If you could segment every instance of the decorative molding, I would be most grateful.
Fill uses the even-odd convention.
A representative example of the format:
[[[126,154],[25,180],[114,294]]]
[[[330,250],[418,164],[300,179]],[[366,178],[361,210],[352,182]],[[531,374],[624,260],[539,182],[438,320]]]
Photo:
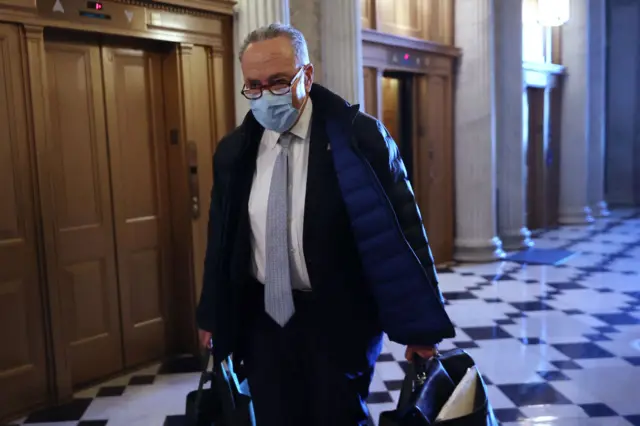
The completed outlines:
[[[422,74],[439,75],[449,77],[453,74],[456,60],[460,54],[460,49],[440,45],[436,43],[368,30],[362,30],[363,39],[362,46],[363,66],[380,69],[386,71],[398,71]]]
[[[395,35],[381,32],[369,29],[362,29],[362,38],[363,44],[376,44],[401,48],[409,49],[425,53],[429,53],[447,56],[454,58],[459,58],[462,54],[461,50],[458,48],[420,39]]]
[[[198,11],[175,6],[141,0],[105,0],[101,12],[109,19],[94,19],[83,16],[76,12],[90,12],[84,0],[65,0],[65,7],[69,13],[57,13],[52,10],[56,0],[38,0],[38,9],[27,12],[17,10],[0,3],[0,21],[12,22],[28,27],[38,27],[57,28],[179,43],[187,42],[199,45],[211,46],[215,49],[223,51],[229,48],[224,40],[229,34],[227,21],[231,18],[224,15],[205,11]]]
[[[161,2],[141,0],[108,0],[108,2],[118,3],[142,7],[148,10],[160,10],[172,13],[179,14],[208,17],[221,14],[232,15],[235,2],[230,2],[218,0],[209,1],[197,0],[185,0],[165,1]]]
[[[566,74],[566,68],[561,65],[546,63],[523,62],[523,78],[525,87],[548,88],[556,87],[560,78]]]

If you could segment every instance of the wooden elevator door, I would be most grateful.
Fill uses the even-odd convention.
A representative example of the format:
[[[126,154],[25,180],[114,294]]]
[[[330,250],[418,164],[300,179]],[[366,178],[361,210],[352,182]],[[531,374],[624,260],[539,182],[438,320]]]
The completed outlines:
[[[115,373],[123,368],[121,335],[110,179],[100,55],[100,47],[91,45],[53,42],[47,42],[45,46],[48,77],[51,129],[51,149],[49,164],[50,187],[42,189],[52,191],[54,211],[52,212],[57,253],[47,253],[55,258],[55,271],[50,271],[58,284],[63,318],[63,337],[67,348],[66,353],[74,385]]]
[[[167,276],[166,201],[165,184],[162,175],[165,164],[160,133],[162,104],[160,59],[142,50],[107,48],[98,45],[47,41],[46,47],[50,97],[53,149],[51,172],[56,240],[56,278],[59,283],[64,319],[64,335],[73,383],[80,384],[112,374],[122,369],[163,355],[165,344],[163,287]]]
[[[112,185],[122,328],[124,345],[125,365],[130,366],[154,359],[164,354],[166,341],[165,336],[166,289],[170,275],[168,197],[167,167],[163,139],[164,132],[162,80],[162,65],[160,55],[140,49],[102,48]]]

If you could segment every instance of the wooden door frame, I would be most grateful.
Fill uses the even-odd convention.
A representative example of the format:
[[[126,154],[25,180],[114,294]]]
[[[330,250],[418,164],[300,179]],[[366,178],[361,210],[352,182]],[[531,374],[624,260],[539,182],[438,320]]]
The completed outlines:
[[[181,149],[174,152],[187,180],[186,145],[187,136],[197,131],[197,124],[187,120],[188,108],[184,101],[185,84],[198,84],[183,81],[182,69],[185,65],[184,55],[179,53],[186,47],[196,45],[206,47],[212,55],[222,59],[222,68],[227,78],[233,78],[232,18],[234,1],[225,0],[170,0],[175,6],[123,0],[105,0],[105,7],[122,14],[119,19],[84,21],[74,14],[52,14],[50,9],[43,10],[42,4],[49,0],[14,0],[0,6],[0,22],[14,23],[21,26],[25,53],[24,76],[28,86],[27,95],[31,142],[35,147],[34,163],[45,165],[51,153],[50,122],[46,59],[44,47],[44,28],[55,28],[138,39],[174,42],[176,66],[174,89],[178,108],[173,111],[178,117],[172,124],[171,142]],[[73,393],[69,366],[66,361],[58,283],[55,278],[56,240],[52,231],[53,200],[44,196],[41,189],[49,185],[45,174],[38,170],[34,196],[41,211],[41,220],[36,225],[42,238],[38,248],[45,273],[40,284],[44,298],[42,306],[46,313],[45,326],[48,332],[47,340],[50,392],[54,400],[61,401],[69,399]],[[189,334],[194,350],[196,345],[195,318],[182,325],[178,335]],[[185,310],[194,315],[196,300],[194,285],[196,278],[191,273],[188,279],[191,290],[189,305]],[[225,89],[220,95],[233,111],[233,96],[228,96],[231,89]],[[225,124],[219,126],[215,137],[219,136],[232,121],[220,113]],[[131,23],[123,19],[125,9],[136,13]],[[189,225],[183,228],[192,242],[191,230],[194,219],[189,216]],[[68,0],[65,7],[84,5],[84,0]],[[193,254],[188,257],[191,263],[188,269],[193,270]],[[200,171],[212,176],[212,170]],[[196,7],[201,10],[188,9],[183,6]],[[217,84],[216,88],[224,88],[224,84]],[[197,142],[211,144],[211,140]],[[188,248],[191,254],[193,248],[191,244]]]
[[[437,76],[447,80],[447,87],[452,99],[455,81],[455,71],[458,59],[461,55],[460,49],[432,42],[383,33],[368,29],[362,29],[363,47],[363,64],[365,76],[365,83],[375,95],[374,99],[365,99],[366,110],[380,120],[382,116],[382,79],[385,72],[400,72],[412,75],[414,91],[413,106],[413,140],[417,142],[413,146],[413,163],[414,179],[413,183],[416,200],[422,206],[429,198],[430,177],[428,173],[420,173],[420,164],[429,164],[431,155],[430,150],[426,149],[429,131],[424,124],[428,116],[427,101],[428,79]],[[455,216],[454,194],[455,189],[452,181],[451,202],[451,212]],[[453,122],[448,125],[451,129],[451,150],[454,142]],[[451,109],[450,116],[453,120],[453,104],[445,107]],[[453,238],[454,226],[452,222],[451,229]],[[453,168],[451,174],[455,175]]]

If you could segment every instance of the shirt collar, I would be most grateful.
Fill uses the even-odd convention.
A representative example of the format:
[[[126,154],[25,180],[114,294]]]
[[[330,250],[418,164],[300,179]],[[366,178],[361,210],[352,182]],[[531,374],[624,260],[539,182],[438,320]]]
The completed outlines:
[[[301,140],[306,140],[308,135],[313,109],[311,98],[309,97],[306,102],[305,108],[297,122],[289,131],[291,133]],[[275,147],[281,134],[271,130],[265,129],[265,132],[270,136],[264,141],[270,149]]]

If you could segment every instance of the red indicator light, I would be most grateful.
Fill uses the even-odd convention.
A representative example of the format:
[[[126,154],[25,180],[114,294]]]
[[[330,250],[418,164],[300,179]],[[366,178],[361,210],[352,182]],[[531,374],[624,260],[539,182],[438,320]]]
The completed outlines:
[[[103,6],[101,3],[96,3],[95,8],[97,10],[102,10]]]
[[[409,54],[405,54],[404,56],[404,60],[409,60],[410,56]]]

